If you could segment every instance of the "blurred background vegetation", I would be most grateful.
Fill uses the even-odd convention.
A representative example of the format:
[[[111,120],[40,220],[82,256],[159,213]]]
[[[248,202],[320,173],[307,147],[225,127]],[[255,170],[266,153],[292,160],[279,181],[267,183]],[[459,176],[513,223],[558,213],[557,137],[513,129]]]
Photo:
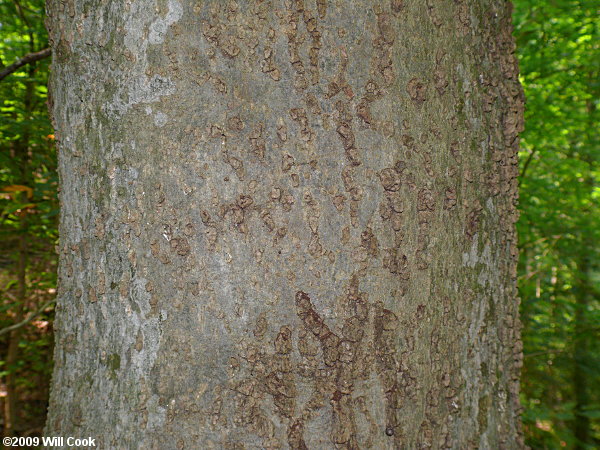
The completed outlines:
[[[527,444],[535,449],[571,448],[584,449],[600,448],[600,292],[599,160],[598,105],[600,86],[600,60],[598,22],[600,6],[596,0],[514,0],[514,20],[521,75],[527,99],[526,130],[522,133],[520,193],[521,218],[518,224],[520,244],[519,285],[523,326],[524,362],[522,378],[523,419]],[[56,280],[57,200],[56,152],[46,106],[46,85],[50,59],[44,51],[48,46],[44,24],[44,2],[40,0],[0,0],[0,385],[1,423],[4,435],[15,436],[41,435],[44,424],[52,364],[52,322]],[[14,70],[14,63],[31,54],[35,60]]]
[[[514,21],[521,75],[526,97],[525,130],[521,137],[520,220],[518,224],[520,247],[519,287],[521,299],[521,317],[523,324],[524,362],[522,381],[523,418],[528,444],[534,448],[600,448],[600,217],[598,105],[600,93],[600,37],[598,32],[600,5],[597,1],[564,1],[514,0]]]
[[[49,57],[31,64],[27,64],[0,80],[0,396],[2,425],[5,436],[28,435],[40,435],[44,424],[52,362],[53,335],[52,330],[53,307],[51,303],[55,295],[57,223],[58,204],[57,197],[56,153],[46,105]],[[0,78],[8,72],[11,64],[28,54],[48,48],[47,34],[44,28],[44,2],[39,0],[0,0]],[[13,329],[7,328],[24,322],[28,324]]]

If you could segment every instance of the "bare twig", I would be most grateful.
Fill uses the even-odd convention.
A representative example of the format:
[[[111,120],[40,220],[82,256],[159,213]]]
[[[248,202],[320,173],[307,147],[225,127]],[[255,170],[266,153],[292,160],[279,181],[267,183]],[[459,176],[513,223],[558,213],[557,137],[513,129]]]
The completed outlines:
[[[562,353],[568,350],[566,349],[554,349],[550,350],[540,351],[523,355],[524,358],[539,356],[549,354],[558,353]]]
[[[27,27],[28,31],[27,32],[30,38],[29,43],[30,47],[30,51],[33,52],[35,48],[35,43],[34,36],[31,25],[30,24],[25,14],[21,5],[18,0],[13,0],[17,9],[19,15]]]
[[[50,47],[35,53],[30,53],[26,55],[12,64],[6,67],[0,71],[0,81],[23,66],[40,60],[45,58],[51,55],[51,51]]]
[[[0,330],[0,336],[1,336],[14,330],[22,327],[26,325],[43,312],[45,309],[56,301],[55,299],[52,299],[47,302],[40,308],[36,311],[28,316],[28,317],[20,322],[7,327]]]
[[[532,160],[534,155],[536,154],[536,149],[532,149],[529,154],[527,160],[526,160],[521,173],[519,176],[519,180],[518,182],[519,186],[520,186],[528,167]]]

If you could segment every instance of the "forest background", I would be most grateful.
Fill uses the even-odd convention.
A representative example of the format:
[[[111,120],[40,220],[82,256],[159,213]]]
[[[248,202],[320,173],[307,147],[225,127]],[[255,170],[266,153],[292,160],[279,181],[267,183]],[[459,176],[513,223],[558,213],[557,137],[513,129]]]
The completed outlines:
[[[522,82],[526,96],[525,130],[521,135],[520,167],[519,284],[524,354],[521,395],[526,443],[533,448],[600,448],[600,266],[599,162],[598,103],[600,96],[600,61],[599,4],[594,0],[515,0],[513,18]],[[44,21],[44,0],[0,0],[0,422],[4,436],[41,436],[45,420],[52,363],[54,299],[56,293],[58,186],[54,138],[46,106],[50,55]],[[27,55],[32,61],[17,67],[19,61]]]

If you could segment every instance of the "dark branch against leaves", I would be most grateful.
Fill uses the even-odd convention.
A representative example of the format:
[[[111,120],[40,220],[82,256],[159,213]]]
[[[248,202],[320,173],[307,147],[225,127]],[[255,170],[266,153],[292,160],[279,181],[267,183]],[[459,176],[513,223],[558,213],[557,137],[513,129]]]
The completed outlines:
[[[4,68],[0,72],[0,81],[9,75],[25,65],[33,63],[50,56],[51,54],[51,50],[49,47],[38,52],[30,53],[26,55],[12,64]]]

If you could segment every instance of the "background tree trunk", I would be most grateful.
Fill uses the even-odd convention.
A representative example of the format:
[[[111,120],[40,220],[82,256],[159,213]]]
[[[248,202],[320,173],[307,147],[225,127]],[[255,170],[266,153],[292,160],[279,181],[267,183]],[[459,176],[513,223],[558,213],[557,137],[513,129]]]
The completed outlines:
[[[16,329],[10,332],[7,351],[5,356],[4,363],[6,370],[4,377],[6,394],[4,398],[3,410],[4,414],[4,425],[3,430],[4,436],[13,436],[19,427],[18,418],[18,375],[17,377],[22,330]],[[14,322],[19,323],[24,319],[28,297],[28,260],[30,232],[28,215],[25,209],[19,214],[19,222],[17,242],[16,271],[16,304],[14,310]],[[30,132],[26,128],[19,139],[14,142],[13,157],[18,162],[20,173],[18,184],[24,186],[32,186]],[[23,101],[23,108],[30,119],[32,115],[34,91],[35,87],[34,81],[30,79],[25,82],[25,89]],[[18,196],[22,204],[28,204],[27,192],[23,192]],[[33,79],[35,67],[29,65],[28,76]],[[35,43],[30,35],[31,49],[34,48]]]
[[[522,123],[522,103],[507,3],[498,0],[458,1],[307,0],[79,2],[50,0],[48,8],[53,54],[51,109],[59,142],[62,208],[56,362],[46,434],[97,437],[102,448],[517,448],[523,446],[519,424],[518,377],[522,359],[515,283],[517,168],[517,135]]]

